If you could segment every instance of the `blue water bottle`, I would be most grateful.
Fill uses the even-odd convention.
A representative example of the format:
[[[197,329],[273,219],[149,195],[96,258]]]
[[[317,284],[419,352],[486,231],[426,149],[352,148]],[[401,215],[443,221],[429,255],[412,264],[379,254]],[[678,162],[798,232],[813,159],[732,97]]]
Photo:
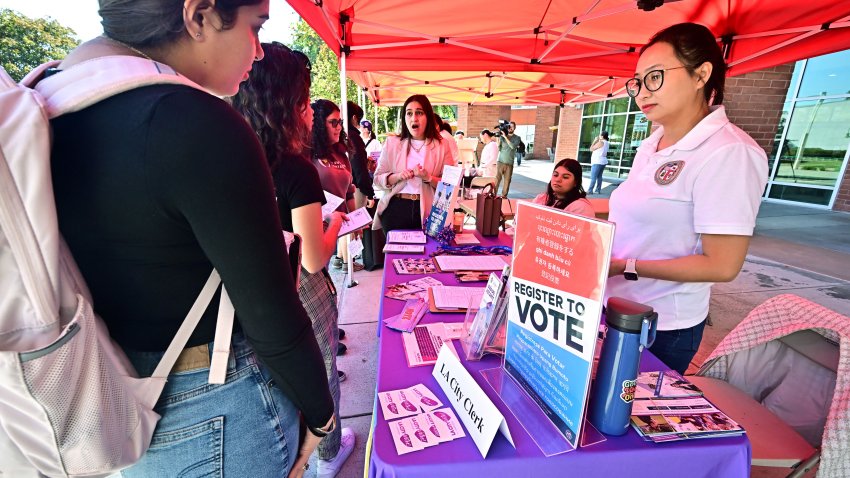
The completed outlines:
[[[595,379],[592,385],[589,411],[591,423],[600,431],[608,435],[622,435],[628,430],[639,367],[641,351],[654,343],[657,324],[657,313],[649,306],[621,298],[612,297],[607,301],[606,316],[607,332],[603,340],[600,359]]]

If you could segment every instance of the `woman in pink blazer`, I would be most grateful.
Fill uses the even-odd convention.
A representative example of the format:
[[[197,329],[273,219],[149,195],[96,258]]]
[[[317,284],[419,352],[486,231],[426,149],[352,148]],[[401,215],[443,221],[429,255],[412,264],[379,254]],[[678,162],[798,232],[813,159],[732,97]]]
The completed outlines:
[[[413,95],[406,100],[403,107],[404,119],[400,137],[388,137],[381,154],[374,177],[374,185],[384,193],[378,204],[373,224],[373,229],[383,228],[385,233],[395,229],[422,229],[423,220],[430,211],[435,189],[441,178],[444,165],[454,165],[449,143],[442,139],[433,119],[433,108],[425,95]]]

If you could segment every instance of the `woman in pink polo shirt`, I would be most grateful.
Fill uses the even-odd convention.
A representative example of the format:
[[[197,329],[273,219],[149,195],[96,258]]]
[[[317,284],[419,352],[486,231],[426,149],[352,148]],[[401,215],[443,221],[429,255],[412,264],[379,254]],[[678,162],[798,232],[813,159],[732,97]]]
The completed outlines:
[[[658,334],[651,351],[672,369],[683,373],[698,350],[708,312],[711,283],[733,281],[743,265],[768,173],[766,154],[754,140],[729,121],[722,106],[726,68],[721,51],[711,31],[702,25],[685,23],[671,26],[657,33],[642,50],[634,77],[627,82],[626,89],[649,120],[660,126],[638,149],[629,177],[611,194],[609,219],[617,224],[606,296],[623,297],[652,306],[659,313]]]

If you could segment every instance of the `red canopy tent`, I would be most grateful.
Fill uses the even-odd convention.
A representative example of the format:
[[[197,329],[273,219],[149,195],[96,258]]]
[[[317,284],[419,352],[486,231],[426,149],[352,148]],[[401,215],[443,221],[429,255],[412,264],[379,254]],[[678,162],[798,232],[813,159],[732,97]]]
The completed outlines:
[[[286,0],[340,57],[350,76],[381,104],[398,104],[413,91],[433,90],[443,103],[494,103],[553,104],[597,101],[600,95],[622,95],[622,78],[632,76],[640,47],[657,31],[672,24],[688,21],[704,24],[714,32],[724,49],[732,76],[804,58],[850,48],[850,2],[830,0],[793,1],[789,0],[494,0]]]

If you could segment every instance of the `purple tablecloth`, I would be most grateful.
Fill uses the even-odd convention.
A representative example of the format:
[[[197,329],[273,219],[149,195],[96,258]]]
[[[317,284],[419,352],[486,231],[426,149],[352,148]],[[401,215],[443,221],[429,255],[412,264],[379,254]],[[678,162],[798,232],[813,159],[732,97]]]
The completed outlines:
[[[486,459],[482,459],[471,438],[467,437],[401,456],[397,455],[389,429],[377,406],[369,476],[380,478],[427,478],[457,476],[468,478],[482,476],[490,478],[501,477],[590,476],[673,478],[686,477],[724,478],[749,477],[751,447],[746,436],[716,438],[660,444],[645,442],[631,429],[622,437],[608,437],[605,442],[546,458],[516,418],[499,399],[478,371],[499,366],[501,361],[495,356],[486,356],[481,362],[463,362],[467,369],[494,401],[507,420],[516,448],[498,433]],[[423,382],[446,404],[450,403],[431,374],[433,366],[407,368],[400,332],[385,328],[381,331],[377,383],[377,391],[406,388]],[[384,276],[384,286],[412,280],[422,276],[397,275],[389,262],[404,255],[387,254]],[[383,298],[381,319],[400,313],[403,305],[401,301]],[[422,323],[463,321],[463,314],[429,314],[423,318]],[[668,369],[649,352],[644,352],[641,362],[641,371]],[[498,238],[482,238],[482,245],[510,244],[512,237],[503,234]],[[433,275],[447,285],[457,285],[451,272]],[[437,246],[430,241],[426,249],[430,252]],[[457,352],[462,356],[462,348],[457,343]]]

